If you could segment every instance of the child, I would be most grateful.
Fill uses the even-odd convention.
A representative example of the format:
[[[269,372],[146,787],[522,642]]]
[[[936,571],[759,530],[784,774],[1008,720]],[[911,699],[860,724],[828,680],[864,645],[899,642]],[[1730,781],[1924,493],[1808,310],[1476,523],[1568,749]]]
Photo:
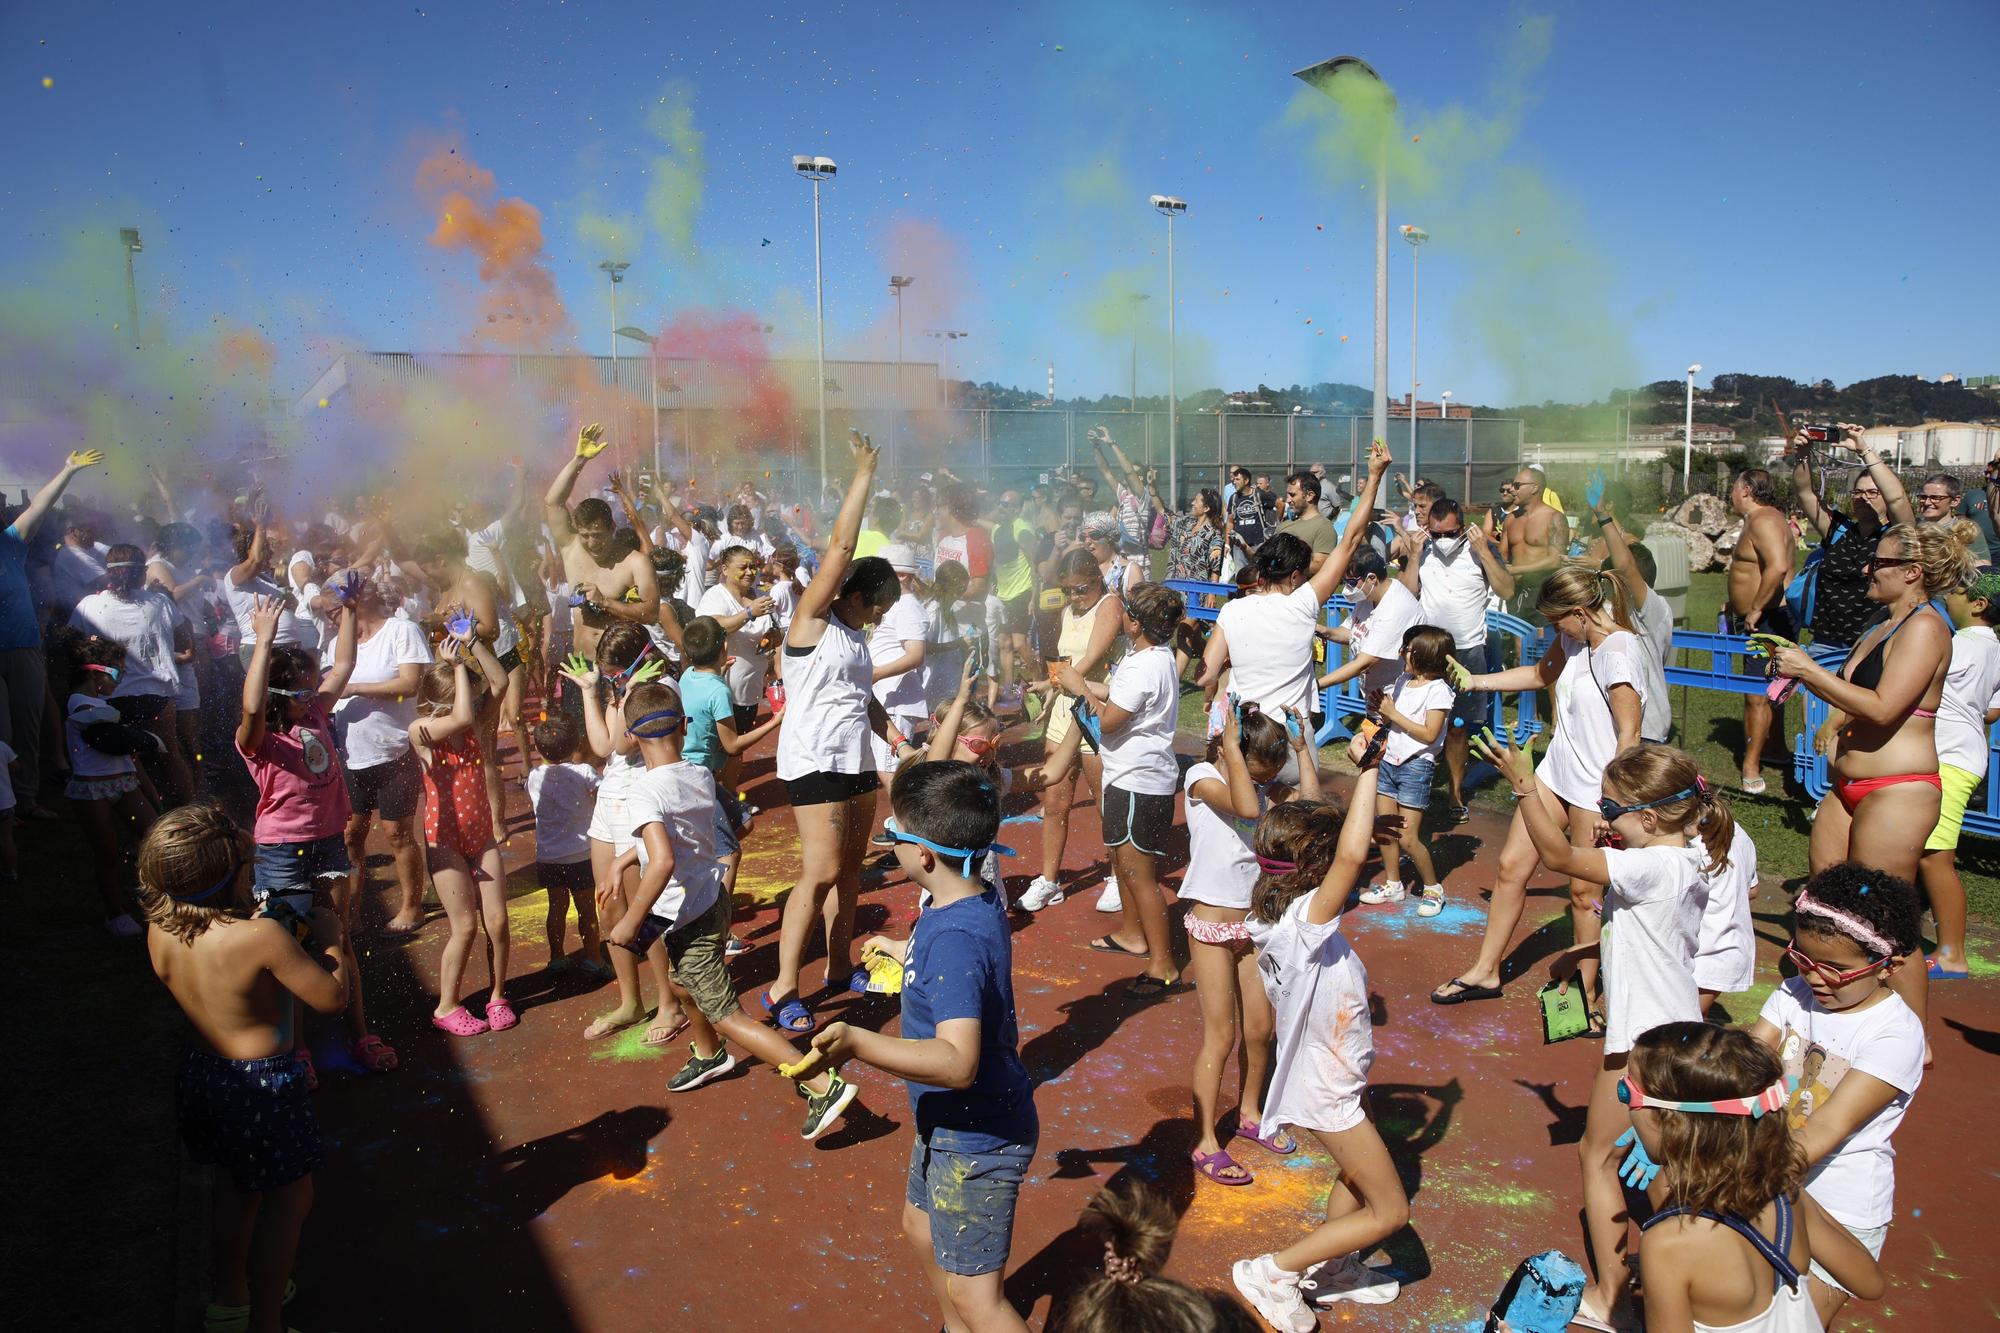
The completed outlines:
[[[608,976],[610,971],[602,961],[587,830],[601,777],[589,761],[583,730],[576,720],[559,711],[533,728],[532,739],[544,762],[527,776],[526,791],[534,813],[538,880],[547,894],[546,930],[551,972],[571,965],[564,948],[568,911],[574,905],[581,945],[580,966],[595,975]]]
[[[1782,1115],[1787,1091],[1784,1072],[1776,1057],[1747,1032],[1699,1023],[1667,1023],[1638,1037],[1617,1095],[1629,1106],[1632,1131],[1660,1176],[1650,1192],[1660,1207],[1644,1225],[1640,1248],[1644,1262],[1647,1327],[1657,1333],[1819,1333],[1822,1327],[1801,1277],[1808,1262],[1823,1262],[1871,1299],[1880,1296],[1884,1282],[1872,1256],[1799,1188],[1805,1165]]]
[[[180,1135],[193,1159],[216,1164],[209,1250],[213,1270],[205,1327],[277,1330],[299,1236],[312,1200],[311,1173],[322,1157],[321,1138],[305,1072],[293,1059],[295,1002],[331,1016],[345,1007],[353,967],[326,914],[310,955],[276,918],[245,919],[236,909],[242,870],[252,857],[237,827],[216,807],[195,804],[170,811],[152,828],[138,854],[139,898],[147,922],[149,961],[192,1025],[195,1042],[182,1056],[175,1086]]]
[[[1124,633],[1134,646],[1106,682],[1089,682],[1066,660],[1057,669],[1058,685],[1070,694],[1087,697],[1098,708],[1102,734],[1102,817],[1105,844],[1112,852],[1114,877],[1121,888],[1122,929],[1092,942],[1093,950],[1147,959],[1146,971],[1128,987],[1134,999],[1156,999],[1186,991],[1173,962],[1155,859],[1165,851],[1180,772],[1172,750],[1181,689],[1171,644],[1185,607],[1181,595],[1156,582],[1131,584],[1119,601]]]
[[[1339,928],[1341,910],[1360,873],[1373,839],[1378,776],[1372,766],[1361,773],[1345,817],[1329,804],[1296,801],[1273,807],[1257,827],[1256,852],[1262,871],[1255,886],[1250,928],[1263,984],[1276,1016],[1277,1046],[1274,1072],[1261,1124],[1270,1133],[1286,1127],[1309,1129],[1340,1167],[1322,1226],[1280,1251],[1235,1263],[1233,1283],[1255,1310],[1282,1332],[1309,1333],[1317,1321],[1305,1302],[1381,1304],[1395,1300],[1400,1284],[1364,1266],[1361,1257],[1406,1225],[1409,1203],[1392,1159],[1367,1113],[1366,1094],[1373,1049],[1366,971]]]
[[[1407,856],[1421,876],[1416,915],[1435,918],[1444,908],[1444,895],[1429,851],[1422,839],[1422,817],[1428,806],[1435,763],[1442,750],[1456,694],[1444,678],[1455,643],[1451,632],[1434,626],[1417,625],[1404,632],[1402,644],[1403,671],[1375,698],[1376,709],[1388,733],[1380,766],[1378,813],[1403,815],[1400,850],[1385,855],[1385,881],[1359,895],[1360,902],[1371,904],[1401,902],[1407,894],[1400,875],[1400,857]],[[1399,858],[1393,870],[1386,864],[1389,855]]]
[[[738,735],[729,686],[722,675],[726,635],[715,618],[703,616],[690,621],[683,635],[688,664],[679,681],[687,724],[684,754],[690,760],[704,765],[716,778],[718,800],[730,832],[724,854],[724,893],[733,903],[733,892],[741,859],[741,839],[749,832],[749,819],[738,796],[743,754],[777,729],[783,718],[782,706],[764,723]],[[729,949],[732,956],[748,948],[732,934]]]
[[[1893,1214],[1894,1150],[1890,1141],[1923,1077],[1925,1042],[1922,1024],[1904,1000],[1887,986],[1890,976],[1921,943],[1919,901],[1912,884],[1849,861],[1826,868],[1811,878],[1794,903],[1793,939],[1786,952],[1800,974],[1783,982],[1769,997],[1751,1033],[1780,1057],[1788,1079],[1797,1079],[1787,1116],[1806,1158],[1805,1190],[1873,1256],[1878,1258]],[[1850,1293],[1863,1296],[1816,1263],[1812,1269],[1814,1305],[1828,1327]]]
[[[1031,1081],[1020,1059],[1011,967],[1011,939],[1003,898],[978,878],[978,862],[989,854],[1000,822],[998,789],[981,767],[953,760],[906,765],[891,784],[891,832],[901,868],[931,897],[909,940],[901,1002],[901,1037],[893,1038],[837,1021],[814,1036],[810,1053],[788,1073],[797,1076],[855,1058],[908,1082],[915,1130],[905,1197],[904,1228],[924,1264],[948,1329],[1026,1330],[1002,1287],[1017,1199],[1040,1135]]]
[[[412,745],[423,765],[426,794],[424,829],[428,869],[451,928],[439,965],[439,998],[432,1017],[433,1026],[459,1037],[510,1029],[519,1019],[504,997],[510,942],[504,874],[484,774],[486,762],[476,731],[483,714],[496,713],[506,688],[507,672],[474,627],[461,618],[439,648],[439,660],[426,668],[417,693],[421,717],[408,729]],[[487,933],[490,985],[483,1020],[462,1003],[462,981],[482,916]],[[483,681],[476,686],[466,665],[469,656],[479,664]]]
[[[148,730],[127,724],[109,699],[121,676],[127,652],[118,643],[64,627],[53,636],[57,657],[67,664],[71,684],[64,727],[71,773],[64,795],[82,815],[91,849],[96,883],[105,912],[106,928],[117,937],[135,937],[143,930],[126,909],[118,884],[123,838],[142,838],[157,813],[158,796],[147,774],[134,763],[133,754],[154,749],[161,743]]]
[[[607,935],[609,942],[636,955],[662,942],[679,983],[695,1007],[689,1018],[692,1057],[669,1082],[668,1092],[689,1092],[732,1071],[736,1063],[721,1039],[725,1035],[783,1072],[798,1053],[789,1041],[743,1014],[724,959],[731,904],[723,892],[713,839],[718,820],[715,781],[707,768],[682,757],[680,741],[683,719],[679,698],[670,686],[657,682],[635,686],[626,701],[627,724],[647,768],[629,789],[624,819],[630,823],[635,846],[618,860],[635,859],[641,875],[625,911]],[[798,1081],[809,1110],[800,1137],[814,1141],[842,1116],[858,1089],[831,1071]],[[614,900],[612,885],[605,885],[604,904]]]
[[[1694,972],[1703,1014],[1721,994],[1748,991],[1754,981],[1756,940],[1751,905],[1758,886],[1757,848],[1745,826],[1736,823],[1725,866],[1706,878],[1707,894],[1700,926]]]
[[[1062,1333],[1255,1333],[1259,1327],[1236,1303],[1221,1295],[1196,1290],[1162,1275],[1179,1224],[1175,1210],[1159,1192],[1141,1183],[1102,1189],[1086,1206],[1078,1226],[1094,1240],[1103,1240],[1103,1274],[1072,1294],[1062,1321]]]
[[[1228,710],[1214,761],[1192,765],[1184,779],[1190,858],[1179,889],[1189,942],[1189,964],[1201,1009],[1202,1041],[1193,1066],[1192,1089],[1199,1135],[1191,1160],[1202,1174],[1222,1185],[1247,1185],[1255,1178],[1220,1143],[1217,1128],[1222,1070],[1240,1039],[1237,1135],[1286,1157],[1298,1151],[1296,1141],[1282,1126],[1266,1137],[1261,1128],[1263,1094],[1273,1052],[1273,1015],[1257,975],[1247,922],[1258,871],[1254,842],[1256,824],[1270,804],[1290,800],[1293,791],[1275,783],[1289,758],[1296,761],[1301,799],[1319,801],[1321,792],[1306,718],[1294,712],[1292,728],[1257,711],[1254,704]]]
[[[1511,781],[1531,838],[1549,871],[1604,886],[1602,942],[1575,945],[1556,956],[1550,971],[1566,988],[1582,958],[1601,954],[1606,1008],[1603,1061],[1591,1092],[1583,1138],[1579,1144],[1585,1218],[1598,1278],[1583,1294],[1577,1321],[1596,1328],[1630,1320],[1624,1248],[1628,1221],[1619,1170],[1619,1137],[1628,1122],[1616,1095],[1634,1039],[1660,1023],[1700,1021],[1701,1010],[1693,969],[1708,878],[1724,870],[1735,824],[1726,804],[1713,794],[1688,755],[1669,747],[1642,743],[1618,754],[1605,766],[1599,812],[1621,845],[1576,848],[1536,793],[1538,779],[1526,756],[1485,732],[1473,744]]]
[[[645,768],[635,742],[625,731],[622,720],[624,691],[659,674],[663,665],[651,655],[646,628],[633,623],[614,623],[606,628],[598,641],[595,666],[573,658],[562,673],[575,687],[592,752],[604,763],[588,833],[595,894],[602,919],[620,918],[626,910],[625,897],[636,884],[636,871],[616,869],[619,858],[633,846],[634,839],[625,819],[626,793]],[[627,950],[608,951],[619,994],[617,1009],[594,1019],[583,1032],[587,1040],[597,1040],[647,1019],[638,978],[638,959]],[[644,951],[659,997],[657,1011],[641,1039],[646,1046],[663,1045],[687,1025],[684,1013],[674,996],[664,949],[652,948]],[[614,897],[606,907],[606,885],[614,886]],[[609,688],[600,692],[600,680]]]

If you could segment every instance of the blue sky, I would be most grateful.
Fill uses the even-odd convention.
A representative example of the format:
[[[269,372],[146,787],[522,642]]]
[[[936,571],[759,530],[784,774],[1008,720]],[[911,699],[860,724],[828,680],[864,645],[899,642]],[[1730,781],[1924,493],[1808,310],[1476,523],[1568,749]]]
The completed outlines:
[[[1291,69],[1345,51],[1372,61],[1437,148],[1405,147],[1429,181],[1391,206],[1391,222],[1424,224],[1422,393],[1488,403],[1579,397],[1704,366],[1846,381],[1878,373],[2000,372],[1990,218],[2000,217],[2000,185],[1986,167],[2000,20],[1990,3],[1870,4],[1237,5],[831,6],[701,14],[653,5],[404,3],[335,7],[9,4],[0,16],[0,121],[9,127],[0,234],[8,285],[33,284],[64,239],[142,226],[141,302],[191,329],[221,318],[259,327],[281,349],[276,389],[302,389],[328,339],[419,351],[467,346],[478,292],[470,257],[436,248],[411,178],[425,148],[449,140],[542,214],[547,263],[583,346],[602,352],[609,320],[591,214],[639,218],[618,243],[633,264],[620,320],[658,328],[687,304],[749,309],[773,324],[780,349],[810,349],[812,264],[809,195],[788,167],[794,151],[838,158],[824,213],[829,355],[893,355],[889,272],[911,271],[909,358],[926,356],[921,327],[961,327],[957,373],[1038,387],[1053,359],[1061,394],[1124,391],[1130,342],[1113,318],[1127,286],[1146,291],[1140,391],[1164,389],[1165,226],[1144,201],[1152,191],[1184,194],[1192,207],[1176,233],[1181,386],[1368,380],[1372,277],[1367,192],[1317,154]],[[703,146],[690,252],[677,253],[644,219],[657,144],[644,123],[663,95],[687,98]],[[1391,391],[1408,388],[1410,255],[1392,252]],[[100,322],[122,313],[93,288],[75,318]]]

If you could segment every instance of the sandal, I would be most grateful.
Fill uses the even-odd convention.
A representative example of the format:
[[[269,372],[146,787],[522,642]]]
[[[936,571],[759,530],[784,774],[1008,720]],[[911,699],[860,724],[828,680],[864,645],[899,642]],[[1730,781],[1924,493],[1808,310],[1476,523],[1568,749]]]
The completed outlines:
[[[1499,999],[1503,993],[1501,988],[1467,983],[1458,978],[1454,978],[1430,993],[1430,1002],[1440,1005],[1453,1005],[1467,1002]],[[1446,986],[1458,988],[1448,993],[1444,992]]]
[[[1942,967],[1936,957],[1932,956],[1926,961],[1926,975],[1929,980],[1969,980],[1969,969],[1949,970]]]
[[[385,1072],[395,1069],[399,1063],[398,1053],[376,1034],[367,1034],[352,1044],[352,1054],[361,1067],[370,1072]]]
[[[671,1026],[663,1029],[659,1018],[650,1024],[641,1039],[641,1044],[650,1047],[664,1046],[689,1027],[690,1021],[683,1010],[677,1016]]]
[[[1123,956],[1144,958],[1149,956],[1146,950],[1130,950],[1118,944],[1111,934],[1092,940],[1088,946],[1093,951]]]
[[[587,1026],[583,1035],[588,1040],[597,1040],[630,1027],[642,1021],[646,1017],[643,1013],[632,1018],[620,1020],[611,1015],[600,1016]]]
[[[489,1000],[485,1007],[485,1019],[490,1030],[495,1032],[504,1031],[518,1025],[519,1019],[516,1010],[503,998]]]
[[[1234,1137],[1243,1138],[1256,1143],[1271,1152],[1282,1157],[1288,1157],[1300,1151],[1300,1146],[1287,1128],[1281,1127],[1270,1136],[1264,1136],[1261,1132],[1259,1122],[1240,1118]]]
[[[1148,974],[1143,974],[1127,985],[1125,992],[1127,996],[1136,999],[1151,1000],[1171,997],[1192,991],[1192,985],[1181,979],[1163,980]]]
[[[295,1059],[306,1080],[308,1091],[317,1091],[320,1083],[313,1057],[309,1049],[301,1048],[294,1052]]]
[[[767,1014],[771,1016],[781,1030],[797,1034],[812,1032],[816,1024],[811,1013],[797,996],[774,1007],[771,997],[767,991],[760,994],[761,1002]]]
[[[1191,1153],[1191,1160],[1198,1172],[1220,1185],[1233,1187],[1254,1184],[1254,1176],[1246,1169],[1235,1162],[1224,1147],[1211,1154],[1204,1154],[1196,1150]],[[1232,1171],[1238,1174],[1233,1175],[1223,1174]]]
[[[464,1036],[480,1035],[488,1031],[490,1027],[485,1021],[473,1015],[462,1003],[443,1017],[434,1015],[431,1021],[433,1026],[453,1035]]]

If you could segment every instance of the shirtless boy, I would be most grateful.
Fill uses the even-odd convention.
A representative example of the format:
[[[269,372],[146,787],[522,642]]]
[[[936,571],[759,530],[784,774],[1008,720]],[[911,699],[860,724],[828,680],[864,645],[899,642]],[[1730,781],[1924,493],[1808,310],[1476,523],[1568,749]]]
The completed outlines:
[[[1794,540],[1777,502],[1770,473],[1762,469],[1748,469],[1738,475],[1731,489],[1730,502],[1744,522],[1732,555],[1727,582],[1728,632],[1739,635],[1762,632],[1796,640],[1798,634],[1783,595],[1792,575]],[[1745,745],[1740,764],[1743,791],[1755,795],[1767,790],[1761,774],[1765,744],[1773,721],[1770,701],[1759,695],[1744,696]]]

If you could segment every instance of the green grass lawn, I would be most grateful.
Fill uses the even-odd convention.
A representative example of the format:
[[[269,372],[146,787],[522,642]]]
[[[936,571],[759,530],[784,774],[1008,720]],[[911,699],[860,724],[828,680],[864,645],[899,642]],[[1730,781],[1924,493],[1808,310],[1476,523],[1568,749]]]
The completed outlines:
[[[1792,776],[1790,766],[1765,765],[1768,788],[1763,796],[1749,796],[1736,789],[1741,776],[1737,759],[1743,744],[1742,695],[1675,686],[1671,687],[1675,742],[1692,756],[1705,774],[1728,792],[1734,815],[1750,832],[1758,847],[1760,874],[1768,883],[1801,878],[1806,874],[1812,800]],[[1962,841],[1957,858],[1974,918],[2000,922],[2000,841],[1969,835]],[[1724,596],[1724,573],[1692,575],[1685,628],[1712,629]],[[1783,710],[1782,747],[1789,756],[1793,739],[1804,725],[1804,696],[1796,694]],[[1511,810],[1512,798],[1504,784],[1488,780],[1473,799],[1475,805],[1495,810]],[[1180,725],[1200,735],[1206,726],[1198,693],[1184,699]],[[1343,748],[1331,747],[1321,752],[1330,768],[1348,767]],[[1775,753],[1781,738],[1774,731],[1770,749]],[[1690,655],[1691,663],[1705,661],[1705,655]],[[1984,800],[1984,788],[1973,797],[1975,804]]]

